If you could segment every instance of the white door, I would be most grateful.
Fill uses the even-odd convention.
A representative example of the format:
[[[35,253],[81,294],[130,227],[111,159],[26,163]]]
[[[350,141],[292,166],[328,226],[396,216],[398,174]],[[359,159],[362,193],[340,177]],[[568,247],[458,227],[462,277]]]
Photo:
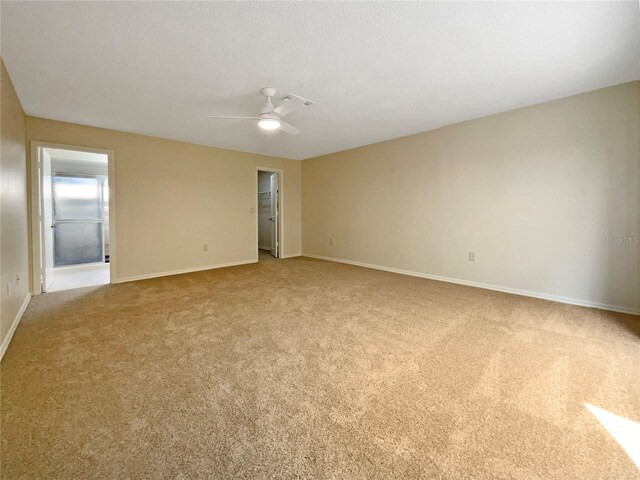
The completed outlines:
[[[277,258],[279,257],[279,240],[278,236],[279,228],[279,188],[278,175],[277,173],[273,173],[270,178],[271,204],[270,220],[271,222],[271,255]]]
[[[39,149],[39,154],[41,158],[42,174],[42,228],[44,248],[42,276],[42,282],[43,292],[48,291],[53,281],[53,225],[52,202],[52,184],[51,159],[48,153],[43,149]]]

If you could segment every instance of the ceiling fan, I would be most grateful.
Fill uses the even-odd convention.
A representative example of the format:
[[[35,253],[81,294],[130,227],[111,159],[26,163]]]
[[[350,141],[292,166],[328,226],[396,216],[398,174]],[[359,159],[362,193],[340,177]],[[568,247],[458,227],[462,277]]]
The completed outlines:
[[[267,99],[265,106],[261,110],[259,116],[250,117],[244,116],[208,116],[207,118],[219,119],[242,120],[257,120],[258,126],[262,129],[270,131],[279,129],[289,134],[294,135],[301,133],[299,129],[280,119],[299,107],[306,107],[314,104],[314,102],[294,94],[288,93],[281,98],[282,103],[275,109],[271,99],[276,94],[276,89],[271,87],[265,87],[260,91]]]

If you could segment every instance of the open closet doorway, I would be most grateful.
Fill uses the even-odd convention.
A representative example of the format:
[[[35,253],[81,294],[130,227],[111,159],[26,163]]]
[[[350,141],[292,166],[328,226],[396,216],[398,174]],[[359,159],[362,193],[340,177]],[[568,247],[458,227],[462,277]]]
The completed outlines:
[[[111,282],[112,260],[112,213],[110,195],[110,154],[50,146],[37,145],[35,149],[37,177],[37,192],[39,211],[35,219],[39,227],[33,231],[41,233],[37,239],[34,234],[34,257],[38,262],[34,261],[34,292],[41,293],[107,284]],[[36,188],[35,182],[31,187]]]
[[[258,257],[259,261],[267,261],[274,258],[280,258],[282,245],[281,238],[282,227],[281,224],[281,199],[282,195],[281,190],[281,172],[277,170],[258,169],[257,182],[257,217],[258,223],[257,234]]]

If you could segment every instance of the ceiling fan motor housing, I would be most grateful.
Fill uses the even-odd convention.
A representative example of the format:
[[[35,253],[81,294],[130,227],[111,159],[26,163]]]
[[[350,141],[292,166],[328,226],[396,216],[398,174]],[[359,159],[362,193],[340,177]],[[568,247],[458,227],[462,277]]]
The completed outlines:
[[[267,116],[275,118],[277,118],[276,116],[272,114],[274,108],[270,101],[265,107],[264,106],[261,110],[260,117]]]
[[[274,107],[272,103],[271,98],[276,94],[276,89],[271,87],[266,87],[261,90],[262,94],[267,97],[267,101],[265,105],[261,110],[260,118],[266,118],[267,115],[271,118],[277,119],[279,118],[272,114]]]

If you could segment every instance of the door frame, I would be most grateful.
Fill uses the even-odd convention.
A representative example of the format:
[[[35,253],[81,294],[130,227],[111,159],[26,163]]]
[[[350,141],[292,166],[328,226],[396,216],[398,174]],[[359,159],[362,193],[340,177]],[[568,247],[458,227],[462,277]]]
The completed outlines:
[[[256,219],[255,224],[256,228],[255,232],[256,252],[256,261],[259,261],[259,228],[258,183],[258,176],[260,171],[278,174],[278,198],[279,202],[278,211],[278,239],[279,243],[278,248],[278,259],[284,258],[283,250],[284,252],[284,220],[284,173],[282,169],[258,166],[256,167],[255,182],[255,211]]]
[[[44,230],[45,226],[42,218],[43,206],[42,183],[43,179],[42,175],[40,151],[47,148],[71,150],[89,153],[95,153],[107,155],[108,161],[109,214],[109,234],[110,256],[109,264],[110,278],[110,283],[117,283],[117,261],[116,202],[115,153],[111,150],[49,142],[30,141],[30,227],[29,236],[31,244],[31,295],[38,295],[43,294],[41,280],[42,276],[44,249]]]

